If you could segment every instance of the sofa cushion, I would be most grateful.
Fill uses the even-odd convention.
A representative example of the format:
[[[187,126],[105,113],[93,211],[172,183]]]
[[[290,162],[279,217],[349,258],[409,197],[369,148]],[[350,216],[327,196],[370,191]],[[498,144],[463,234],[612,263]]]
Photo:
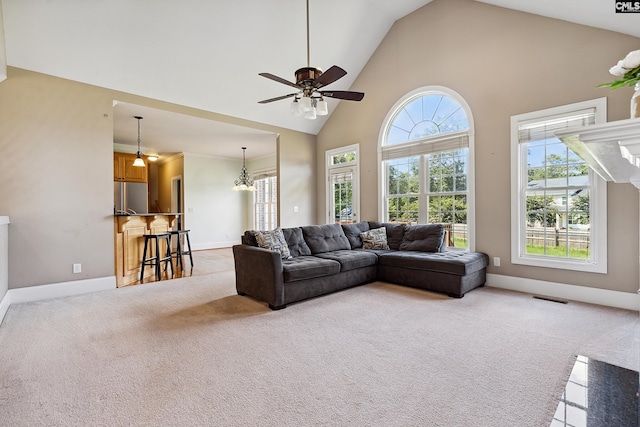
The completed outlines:
[[[473,273],[484,268],[488,265],[488,257],[485,253],[456,251],[437,252],[433,253],[413,251],[391,251],[378,255],[378,264],[383,265],[408,269],[442,272],[461,276]]]
[[[257,247],[259,245],[258,244],[255,237],[255,231],[253,230],[248,230],[244,232],[244,233],[241,237],[242,244],[244,244]]]
[[[340,263],[341,271],[346,271],[369,266],[376,265],[378,258],[375,253],[362,250],[341,250],[337,251],[326,252],[315,256],[319,258],[335,260]]]
[[[395,223],[384,223],[376,221],[368,221],[370,229],[380,228],[384,226],[386,228],[387,240],[390,249],[395,250],[399,250],[400,245],[402,242],[404,234],[404,231],[407,226],[405,224]]]
[[[314,256],[299,256],[282,261],[283,269],[283,274],[284,282],[290,282],[326,276],[339,273],[341,268],[340,263],[334,260],[321,258]]]
[[[340,224],[327,224],[323,225],[319,225],[305,226],[301,227],[303,232],[304,238],[312,254],[322,253],[337,250],[343,250],[351,248],[349,241],[345,235]]]
[[[371,249],[386,250],[390,249],[387,240],[386,231],[386,227],[382,227],[366,231],[360,234],[363,244],[363,249]]]
[[[300,256],[304,256],[311,255],[311,251],[308,246],[304,239],[301,227],[295,227],[293,228],[284,228],[282,229],[285,240],[289,248],[290,253],[292,257]]]
[[[443,224],[420,224],[406,227],[404,231],[403,241],[400,245],[399,250],[406,251],[442,252],[445,247],[445,230]]]
[[[270,231],[255,231],[255,238],[257,242],[259,247],[275,251],[280,252],[282,258],[284,259],[291,258],[291,255],[288,246],[281,229],[277,227],[277,229]]]
[[[360,233],[370,230],[369,223],[365,221],[351,224],[343,224],[341,225],[346,236],[350,243],[352,249],[362,248],[363,243],[360,237]]]

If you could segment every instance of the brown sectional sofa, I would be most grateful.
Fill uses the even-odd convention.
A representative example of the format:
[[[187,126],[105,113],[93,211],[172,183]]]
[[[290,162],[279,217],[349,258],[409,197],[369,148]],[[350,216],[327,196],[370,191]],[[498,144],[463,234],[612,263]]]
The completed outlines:
[[[378,280],[446,294],[453,297],[462,298],[466,292],[485,284],[488,256],[481,252],[446,251],[444,240],[444,227],[440,224],[410,225],[371,221],[345,225],[333,224],[283,228],[282,232],[288,251],[284,259],[280,251],[259,247],[255,231],[246,231],[242,238],[242,244],[233,246],[236,277],[236,288],[239,295],[246,295],[267,303],[272,310],[285,308],[287,304]],[[360,234],[384,227],[388,249],[365,249]]]

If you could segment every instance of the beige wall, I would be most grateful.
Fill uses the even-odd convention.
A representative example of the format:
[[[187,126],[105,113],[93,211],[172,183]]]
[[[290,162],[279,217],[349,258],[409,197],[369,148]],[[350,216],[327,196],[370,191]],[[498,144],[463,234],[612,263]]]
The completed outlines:
[[[172,179],[178,177],[182,179],[184,175],[184,159],[182,155],[177,155],[163,162],[158,165],[158,201],[160,212],[168,213],[173,211],[171,208],[171,195]],[[182,204],[184,207],[184,197],[182,197]],[[155,201],[151,201],[154,203],[150,206],[155,206]],[[181,184],[185,184],[183,180]]]
[[[10,216],[12,224],[9,233],[9,288],[113,275],[114,250],[113,237],[113,177],[112,102],[105,92],[72,82],[9,68],[9,77],[0,86],[0,210]],[[73,263],[82,263],[82,274],[72,274]]]
[[[298,133],[287,138],[283,133],[279,138],[277,152],[279,199],[279,226],[284,227],[292,227],[312,224],[316,224],[315,218],[316,206],[316,192],[308,187],[307,182],[316,183],[316,137],[311,135]]]
[[[637,38],[492,6],[468,0],[437,0],[396,22],[351,88],[367,93],[361,103],[342,102],[318,135],[317,220],[324,218],[324,150],[355,143],[361,143],[361,219],[376,219],[378,215],[378,168],[377,157],[378,139],[383,120],[394,104],[406,94],[418,88],[430,85],[446,86],[459,93],[469,103],[475,121],[476,175],[476,249],[501,258],[503,267],[488,269],[492,273],[630,292],[638,289],[638,191],[629,184],[608,184],[608,205],[609,271],[607,275],[570,272],[562,270],[519,266],[510,264],[510,116],[518,114],[601,97],[608,97],[608,121],[628,118],[631,88],[614,91],[596,88],[597,84],[612,80],[607,70],[629,51],[638,49],[640,42]]]
[[[246,228],[245,223],[245,213],[250,209],[248,192],[232,191],[233,181],[237,179],[242,165],[242,160],[233,160],[189,154],[185,154],[184,196],[185,202],[185,228],[190,230],[190,236],[191,244],[194,249],[205,249],[223,247],[228,247],[240,241],[240,236]]]
[[[9,67],[9,78],[0,84],[0,213],[11,218],[9,233],[9,289],[13,288],[114,276],[113,211],[113,137],[112,104],[114,99],[159,109],[280,133],[280,148],[291,151],[278,154],[279,168],[286,179],[282,180],[281,203],[285,206],[300,205],[300,213],[289,222],[311,223],[315,206],[315,136],[190,108]],[[82,274],[72,274],[73,263],[82,263]],[[307,166],[297,164],[302,160],[307,161]]]

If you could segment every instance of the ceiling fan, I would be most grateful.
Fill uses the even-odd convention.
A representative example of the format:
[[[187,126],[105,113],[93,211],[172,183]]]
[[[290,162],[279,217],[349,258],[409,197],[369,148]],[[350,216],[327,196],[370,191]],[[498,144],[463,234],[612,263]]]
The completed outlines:
[[[310,66],[309,31],[309,0],[306,0],[307,36],[307,67],[303,67],[295,71],[296,82],[294,83],[270,73],[259,73],[259,75],[275,81],[298,89],[297,92],[277,97],[259,101],[260,105],[293,97],[293,101],[291,105],[291,112],[295,115],[300,115],[304,114],[304,118],[315,119],[317,115],[328,115],[328,107],[324,97],[354,101],[361,101],[365,94],[361,92],[345,91],[319,90],[345,76],[348,73],[343,69],[335,65],[324,72],[318,68]]]

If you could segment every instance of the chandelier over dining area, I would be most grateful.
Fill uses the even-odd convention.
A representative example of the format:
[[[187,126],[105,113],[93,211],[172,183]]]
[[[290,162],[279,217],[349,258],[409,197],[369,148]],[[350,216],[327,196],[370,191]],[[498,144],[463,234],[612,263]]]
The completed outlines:
[[[242,147],[243,153],[243,163],[240,174],[238,179],[234,181],[234,186],[232,189],[235,191],[256,191],[256,189],[253,185],[253,181],[247,171],[246,166],[246,159],[245,157],[246,147]]]

